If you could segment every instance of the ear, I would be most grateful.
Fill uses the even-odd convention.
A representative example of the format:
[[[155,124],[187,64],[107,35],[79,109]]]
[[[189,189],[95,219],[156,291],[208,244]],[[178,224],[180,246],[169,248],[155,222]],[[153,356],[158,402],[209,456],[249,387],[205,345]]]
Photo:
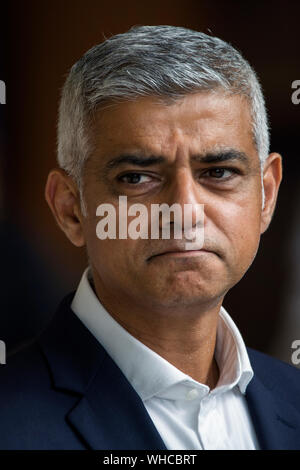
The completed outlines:
[[[263,171],[263,184],[265,195],[265,202],[264,206],[262,210],[261,219],[261,234],[265,232],[269,226],[275,209],[278,192],[279,188],[282,178],[282,160],[281,156],[277,153],[270,154],[265,163]]]
[[[78,189],[72,178],[68,176],[64,170],[60,169],[54,169],[49,173],[45,190],[45,197],[57,223],[69,239],[75,246],[80,247],[85,245],[82,223],[83,218],[80,207],[80,199]]]

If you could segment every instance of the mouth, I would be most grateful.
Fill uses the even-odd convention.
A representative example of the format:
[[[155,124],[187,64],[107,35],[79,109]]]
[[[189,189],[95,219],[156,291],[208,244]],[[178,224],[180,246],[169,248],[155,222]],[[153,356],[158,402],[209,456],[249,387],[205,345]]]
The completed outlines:
[[[212,254],[213,252],[209,250],[204,249],[194,250],[187,250],[172,249],[159,253],[153,255],[148,258],[148,261],[151,261],[152,259],[163,258],[187,258],[203,256],[205,255]]]

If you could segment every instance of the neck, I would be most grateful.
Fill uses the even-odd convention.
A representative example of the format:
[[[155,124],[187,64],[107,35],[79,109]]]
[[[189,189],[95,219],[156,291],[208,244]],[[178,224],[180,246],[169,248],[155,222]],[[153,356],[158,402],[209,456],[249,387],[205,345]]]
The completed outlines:
[[[208,385],[211,389],[215,387],[219,378],[219,370],[214,356],[218,321],[223,298],[209,306],[198,304],[192,308],[182,307],[177,307],[169,311],[156,309],[147,309],[145,305],[139,306],[132,300],[120,298],[120,296],[107,294],[101,283],[94,279],[94,289],[97,296],[110,315],[125,329],[133,336],[173,365],[180,370],[200,383]]]

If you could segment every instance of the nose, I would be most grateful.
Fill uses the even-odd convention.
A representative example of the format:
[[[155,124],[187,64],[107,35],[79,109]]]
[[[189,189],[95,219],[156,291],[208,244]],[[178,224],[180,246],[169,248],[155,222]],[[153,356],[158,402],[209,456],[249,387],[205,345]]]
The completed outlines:
[[[165,202],[170,206],[174,204],[179,204],[183,214],[188,212],[193,227],[199,222],[199,209],[203,207],[203,195],[201,196],[200,186],[195,180],[190,168],[185,167],[177,169],[168,186]],[[174,223],[174,216],[169,220]]]

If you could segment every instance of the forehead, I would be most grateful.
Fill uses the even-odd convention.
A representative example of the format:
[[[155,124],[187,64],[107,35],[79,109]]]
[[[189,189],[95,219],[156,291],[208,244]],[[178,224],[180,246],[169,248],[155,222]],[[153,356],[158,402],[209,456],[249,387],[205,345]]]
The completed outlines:
[[[171,104],[162,103],[154,97],[144,97],[112,105],[98,110],[95,116],[94,127],[95,148],[98,156],[113,156],[125,151],[143,151],[143,153],[159,154],[169,156],[181,149],[184,152],[203,152],[224,147],[236,148],[250,155],[257,153],[253,140],[251,115],[249,105],[245,98],[240,96],[227,96],[221,93],[202,93],[189,94]]]

